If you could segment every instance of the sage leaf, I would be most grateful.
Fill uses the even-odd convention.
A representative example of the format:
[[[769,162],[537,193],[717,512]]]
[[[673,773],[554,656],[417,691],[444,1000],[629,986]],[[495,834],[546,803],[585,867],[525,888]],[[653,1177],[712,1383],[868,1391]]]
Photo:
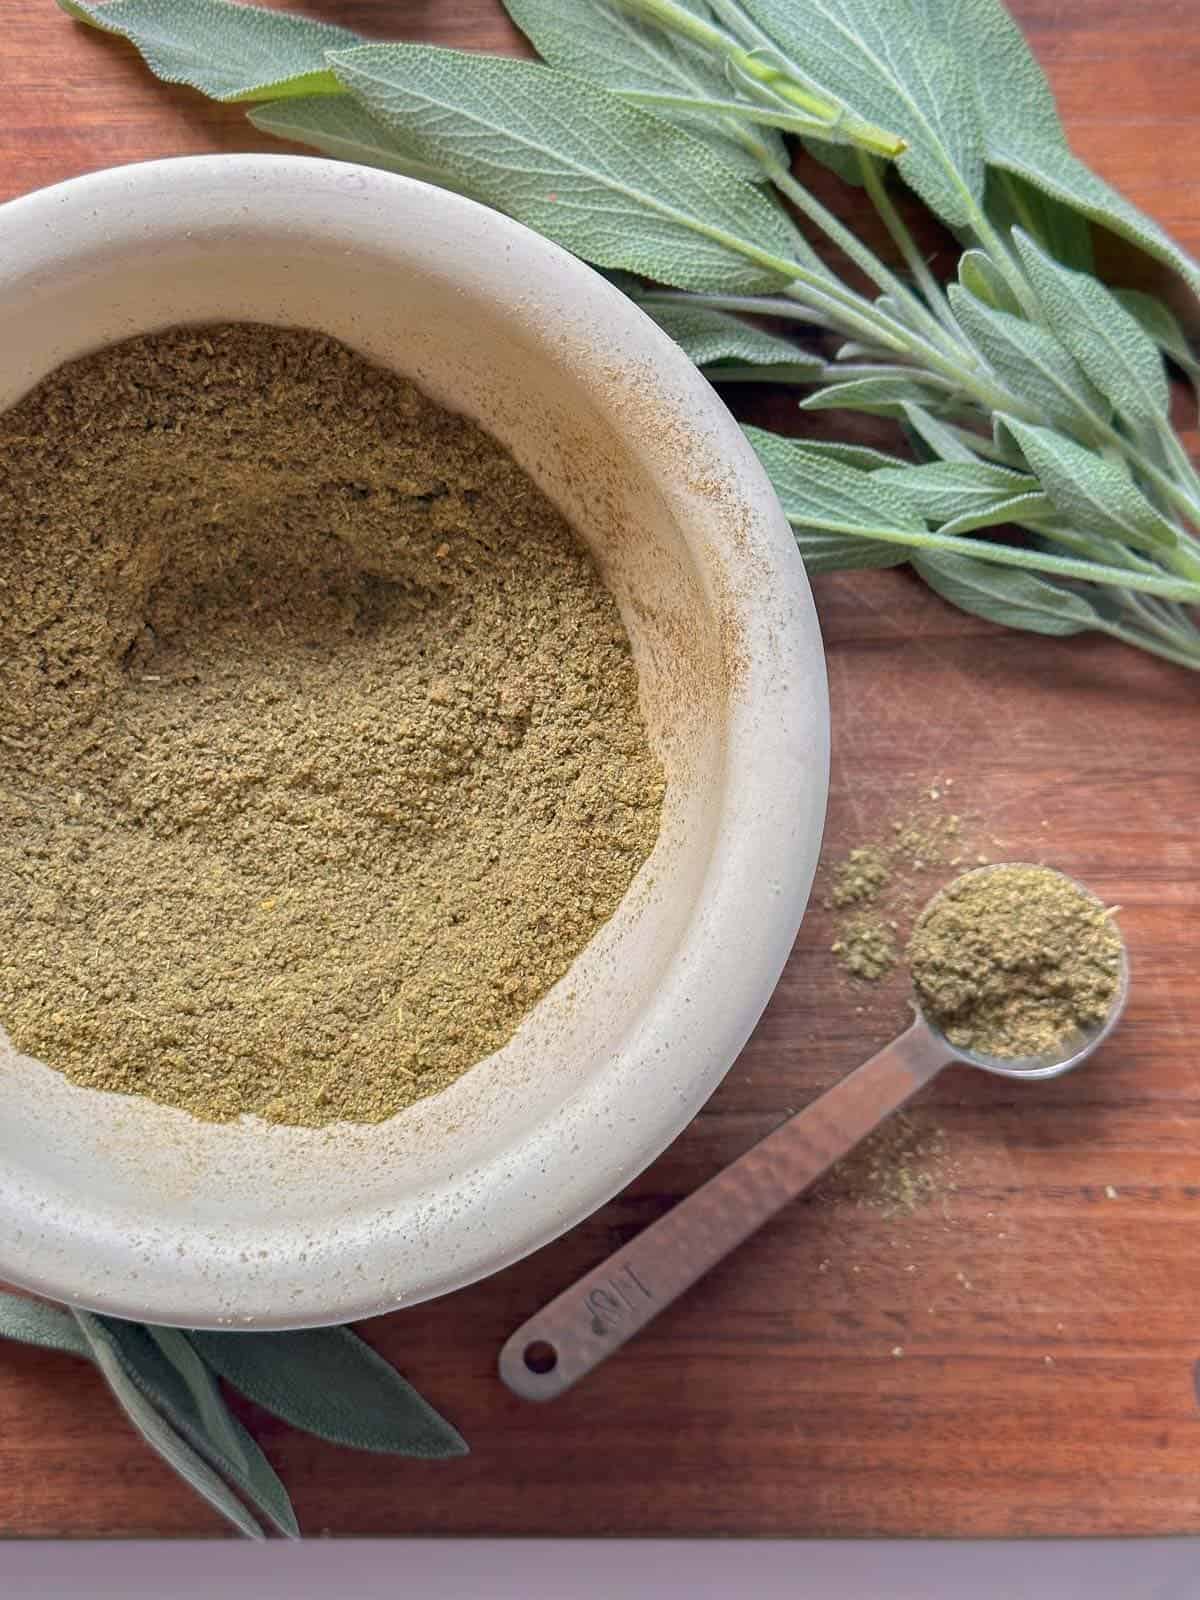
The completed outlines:
[[[1057,260],[1067,266],[1089,272],[1094,270],[1094,250],[1091,222],[1078,211],[1010,172],[992,168],[989,172],[985,198],[985,209],[990,219],[1003,235],[1019,225]]]
[[[900,545],[888,544],[857,535],[839,535],[795,524],[793,530],[797,546],[809,577],[842,571],[892,568],[903,564],[908,560],[910,552]]]
[[[1096,420],[1107,421],[1109,405],[1061,341],[1045,329],[1033,325],[1014,315],[985,307],[958,285],[951,284],[947,291],[954,314],[967,337],[983,355],[1007,389],[1034,412],[1068,430],[1090,436]]]
[[[728,363],[772,369],[787,367],[816,379],[826,366],[821,358],[807,355],[787,340],[738,317],[684,300],[642,298],[635,292],[633,297],[685,352],[695,365],[711,369],[710,376],[720,378],[720,364]]]
[[[250,1432],[226,1409],[226,1425],[215,1434],[197,1407],[195,1395],[176,1366],[167,1357],[154,1336],[178,1332],[106,1317],[98,1319],[113,1345],[126,1374],[167,1422],[286,1537],[299,1538],[300,1531],[288,1493]],[[231,1450],[219,1436],[228,1432],[237,1449]]]
[[[465,1441],[381,1356],[348,1329],[339,1327],[290,1332],[264,1333],[191,1332],[189,1338],[206,1363],[251,1400],[297,1428],[329,1441],[371,1451],[437,1459],[467,1454]]]
[[[958,279],[963,288],[983,304],[997,310],[1020,316],[1023,312],[1013,290],[990,258],[981,250],[969,249],[961,256],[958,267]]]
[[[869,361],[878,360],[879,353],[875,348],[855,341],[848,341],[838,346],[835,356],[836,363],[850,363],[862,360]]]
[[[937,461],[907,466],[892,465],[875,473],[873,482],[887,484],[903,496],[920,516],[937,526],[962,517],[988,515],[997,506],[1038,490],[1037,479],[993,463],[981,461]]]
[[[874,482],[876,474],[863,472],[803,442],[789,439],[749,425],[742,428],[769,476],[794,532],[807,568],[812,573],[863,567],[886,567],[900,564],[909,557],[905,545],[871,538],[882,529],[901,529],[920,535],[925,526],[902,497]]]
[[[895,164],[907,182],[949,226],[969,226],[981,209],[985,185],[984,157],[967,73],[957,54],[944,41],[953,34],[929,24],[912,0],[890,0],[885,7],[876,0],[741,0],[741,7],[768,36],[806,84],[853,109],[860,116],[900,135],[908,145]]]
[[[956,537],[982,529],[1011,523],[1041,529],[1042,524],[1054,514],[1055,508],[1048,495],[1036,489],[1004,499],[998,499],[979,507],[973,511],[965,511],[941,526],[939,531],[949,537]]]
[[[773,365],[745,365],[728,362],[705,366],[702,371],[714,384],[747,382],[808,385],[815,381],[823,367],[816,369],[802,358],[792,362]]]
[[[1093,221],[1102,224],[1173,268],[1194,288],[1200,291],[1200,267],[1159,227],[1082,163],[1069,148],[1050,86],[1020,30],[1000,0],[920,0],[923,6],[933,11],[948,37],[967,42],[961,56],[974,77],[974,98],[988,163],[1015,175]]]
[[[38,1300],[0,1291],[0,1337],[25,1344],[68,1353],[92,1360],[91,1348],[71,1314]]]
[[[951,537],[945,529],[932,531],[891,488],[874,483],[878,473],[856,473],[840,464],[810,455],[802,442],[783,438],[746,425],[742,427],[767,471],[802,549],[809,531],[850,534],[903,548],[910,555],[915,550],[965,556],[1002,566],[1099,584],[1112,584],[1194,603],[1200,592],[1200,583],[1154,570],[1131,570],[1091,559],[1078,559],[1039,549]]]
[[[1091,604],[1078,592],[1048,578],[965,556],[926,551],[914,552],[911,563],[930,588],[960,609],[1008,627],[1050,635],[1066,636],[1099,627],[1100,619]]]
[[[1173,548],[1178,543],[1176,531],[1141,492],[1123,466],[1045,427],[1033,426],[1007,416],[1002,421],[1062,517],[1084,531],[1113,538],[1138,548],[1157,550]]]
[[[176,1370],[187,1389],[204,1429],[217,1447],[244,1472],[248,1469],[248,1463],[230,1414],[220,1394],[216,1380],[182,1332],[175,1328],[146,1325],[146,1330],[165,1358]]]
[[[1156,298],[1140,291],[1115,288],[1113,292],[1116,299],[1163,351],[1195,381],[1200,378],[1200,361],[1196,357],[1182,327],[1169,308]]]
[[[118,1402],[139,1434],[194,1490],[246,1536],[256,1539],[264,1538],[261,1527],[224,1481],[155,1408],[125,1370],[111,1335],[99,1318],[85,1311],[77,1310],[75,1316],[92,1350],[94,1359]]]
[[[261,131],[320,150],[324,155],[388,170],[447,189],[466,193],[444,170],[416,158],[406,150],[401,140],[376,120],[351,96],[341,92],[335,95],[287,98],[256,106],[247,113],[249,121]]]
[[[824,133],[829,125],[828,120],[790,112],[757,102],[719,98],[703,98],[692,95],[655,93],[647,91],[616,90],[622,98],[648,109],[670,121],[691,114],[720,119],[751,134],[758,129],[807,134],[816,129]],[[747,171],[747,176],[760,180],[767,176],[773,177],[788,169],[763,146],[758,171]]]
[[[325,51],[350,48],[361,42],[361,35],[339,26],[227,0],[110,0],[100,5],[91,0],[57,0],[62,9],[76,19],[126,39],[135,46],[152,72],[164,82],[189,86],[215,100],[227,102],[339,92],[340,86],[326,65]]]
[[[1199,364],[1184,330],[1172,311],[1159,299],[1141,291],[1117,288],[1111,291],[1122,306],[1159,345],[1162,349],[1181,365]]]
[[[1054,331],[1098,390],[1128,421],[1155,429],[1168,415],[1170,395],[1165,369],[1157,344],[1103,284],[1093,277],[1059,264],[1018,228],[1013,235],[1026,274]]]
[[[684,95],[717,102],[729,98],[730,86],[716,61],[691,41],[650,26],[633,16],[615,0],[504,0],[505,8],[548,64],[582,75],[620,94]],[[660,108],[657,114],[686,128],[746,175],[756,180],[766,178],[765,162],[787,166],[787,154],[782,137],[771,128],[748,128],[737,120],[701,112]],[[692,0],[679,0],[686,9],[707,16],[707,7]]]
[[[1028,470],[1028,462],[1015,439],[1007,428],[1005,413],[994,413],[992,420],[992,442],[993,458],[1017,470]]]
[[[806,152],[848,184],[862,188],[865,182],[863,171],[858,159],[857,147],[811,136],[801,141]]]
[[[971,462],[977,459],[975,452],[966,444],[946,425],[936,419],[921,406],[908,402],[902,406],[903,418],[907,426],[937,459],[954,462]]]
[[[869,472],[882,468],[891,468],[898,464],[896,457],[872,448],[839,441],[804,439],[803,444],[806,455],[839,462],[846,466]]]
[[[930,408],[951,403],[952,398],[946,391],[922,384],[919,373],[909,374],[905,372],[896,376],[882,376],[847,380],[833,383],[813,393],[800,402],[802,409],[813,410],[843,409],[890,417],[902,417],[904,404],[917,403]]]
[[[629,270],[681,288],[730,293],[752,293],[780,288],[794,277],[793,251],[808,248],[782,210],[690,133],[625,102],[596,84],[542,65],[418,45],[396,44],[332,53],[328,59],[339,80],[420,159],[451,174],[455,182],[595,264]]]

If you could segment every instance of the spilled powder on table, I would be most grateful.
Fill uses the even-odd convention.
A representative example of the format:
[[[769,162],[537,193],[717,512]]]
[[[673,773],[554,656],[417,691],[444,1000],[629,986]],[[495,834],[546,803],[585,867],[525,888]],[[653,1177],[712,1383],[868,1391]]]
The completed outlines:
[[[875,983],[889,976],[898,963],[907,925],[944,878],[936,869],[981,864],[987,859],[971,847],[970,836],[977,821],[949,808],[950,781],[924,784],[919,795],[905,810],[881,825],[878,837],[864,839],[834,865],[824,905],[835,914],[835,935],[830,948],[842,969],[852,979]]]
[[[904,806],[830,867],[823,905],[833,915],[834,935],[829,950],[848,980],[851,994],[880,988],[898,967],[908,932],[916,915],[952,872],[983,863],[978,849],[979,817],[954,810],[953,778],[926,780]],[[944,1130],[924,1117],[904,1113],[893,1118],[833,1169],[814,1196],[825,1203],[851,1202],[894,1217],[910,1215],[942,1200],[955,1189],[955,1167]]]
[[[958,1167],[950,1152],[945,1131],[925,1115],[899,1112],[833,1168],[814,1192],[814,1200],[825,1205],[849,1204],[879,1212],[885,1219],[906,1217],[935,1205],[957,1190]]]

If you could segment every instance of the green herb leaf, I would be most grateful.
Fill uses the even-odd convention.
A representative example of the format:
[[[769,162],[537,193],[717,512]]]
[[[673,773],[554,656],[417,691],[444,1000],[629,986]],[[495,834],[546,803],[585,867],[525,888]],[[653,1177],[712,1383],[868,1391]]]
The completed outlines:
[[[166,1357],[158,1340],[165,1332],[187,1342],[185,1334],[170,1330],[106,1317],[97,1319],[106,1331],[128,1376],[173,1428],[288,1538],[299,1538],[300,1531],[288,1493],[255,1440],[226,1407],[213,1387],[225,1415],[224,1423],[214,1430],[210,1418],[201,1414],[195,1394],[176,1365]]]
[[[1070,151],[1048,82],[1015,21],[998,0],[920,0],[923,6],[932,10],[947,36],[964,42],[962,54],[968,69],[974,73],[975,99],[988,162],[1021,178],[1095,222],[1101,223],[1175,269],[1196,289],[1200,290],[1200,268],[1154,223],[1089,169]],[[1043,240],[1053,250],[1053,241]]]
[[[803,82],[907,140],[907,148],[896,161],[904,179],[949,226],[969,226],[982,203],[985,180],[983,153],[967,76],[959,59],[943,41],[950,36],[940,26],[929,26],[909,0],[892,0],[884,7],[875,0],[741,0],[742,8],[770,38]]]
[[[1027,470],[1028,464],[1024,455],[1006,426],[1004,413],[995,413],[992,418],[992,447],[994,459],[1017,470]]]
[[[960,609],[1008,627],[1050,635],[1065,636],[1096,628],[1100,620],[1091,604],[1077,592],[1048,578],[964,556],[949,555],[939,552],[917,552],[912,559],[914,567],[933,590]]]
[[[182,1379],[205,1431],[225,1457],[237,1464],[244,1474],[248,1469],[248,1463],[232,1418],[221,1396],[215,1379],[182,1332],[175,1328],[146,1325],[147,1333]]]
[[[92,1360],[91,1348],[72,1315],[38,1300],[0,1291],[0,1338],[6,1338],[25,1344],[65,1352]]]
[[[229,1487],[205,1461],[159,1413],[125,1370],[112,1335],[100,1318],[78,1309],[74,1314],[91,1348],[94,1359],[118,1402],[139,1434],[194,1490],[246,1536],[256,1539],[264,1538],[262,1529]]]
[[[1200,364],[1181,325],[1167,306],[1153,296],[1135,290],[1117,289],[1112,292],[1121,305],[1172,360],[1176,362],[1194,380],[1200,379]]]
[[[1065,519],[1083,530],[1119,540],[1130,545],[1151,550],[1173,548],[1178,542],[1176,530],[1146,499],[1122,465],[1085,448],[1051,429],[1033,426],[1006,416],[1002,423],[1015,440],[1048,495]]]
[[[891,486],[909,502],[918,515],[938,526],[961,517],[988,516],[995,507],[1009,503],[1016,497],[1036,492],[1039,486],[1034,478],[999,465],[982,461],[938,461],[908,466],[893,465],[876,473],[873,481]]]
[[[872,361],[878,359],[879,353],[874,347],[850,340],[840,345],[836,352],[835,359],[837,363],[851,363],[859,361]]]
[[[949,403],[953,398],[944,390],[920,383],[920,374],[898,373],[897,377],[882,376],[848,380],[831,384],[813,393],[800,402],[802,409],[813,410],[843,409],[890,417],[902,417],[904,404],[919,404],[928,407]]]
[[[415,45],[381,45],[332,54],[328,60],[342,83],[420,159],[451,174],[457,183],[597,265],[624,268],[683,288],[740,293],[777,289],[791,280],[794,250],[807,248],[781,209],[691,135],[585,80],[538,64]]]
[[[903,548],[966,556],[1002,566],[1045,573],[1055,578],[1078,579],[1097,584],[1111,584],[1193,603],[1200,594],[1200,583],[1156,570],[1129,570],[1091,558],[1079,559],[1039,549],[952,537],[945,529],[931,531],[892,488],[874,483],[878,473],[856,473],[836,463],[808,455],[804,444],[750,427],[743,427],[776,489],[786,515],[797,529],[802,547],[807,530],[858,535]]]
[[[1158,347],[1136,320],[1096,278],[1058,264],[1018,228],[1013,235],[1023,266],[1051,326],[1100,393],[1130,422],[1156,428],[1168,416],[1170,399],[1166,373]]]
[[[787,439],[752,426],[743,429],[766,470],[796,535],[798,546],[810,573],[864,567],[886,567],[903,563],[909,554],[903,545],[871,538],[882,528],[924,532],[924,525],[901,496],[874,482],[877,474],[860,471],[804,442]]]
[[[251,1400],[298,1428],[327,1440],[364,1450],[437,1459],[467,1454],[464,1439],[371,1347],[345,1328],[327,1328],[294,1332],[258,1333],[191,1332],[189,1338],[206,1363]]]
[[[729,363],[777,370],[782,367],[815,379],[826,366],[820,357],[807,355],[787,340],[738,317],[682,300],[642,298],[636,293],[632,296],[642,307],[685,351],[694,364],[710,369],[710,377],[720,380],[720,364]]]
[[[636,19],[615,0],[503,0],[507,10],[547,63],[589,78],[614,92],[690,96],[716,101],[729,99],[730,87],[718,64],[696,44]],[[765,178],[764,159],[786,166],[787,154],[781,135],[767,128],[752,128],[718,115],[658,108],[659,115],[686,128],[736,168],[755,180]],[[689,11],[707,16],[707,7],[696,0],[679,0]]]
[[[440,168],[420,160],[407,151],[402,141],[376,120],[354,99],[341,91],[337,94],[284,99],[255,107],[247,113],[249,121],[264,133],[313,147],[328,156],[388,170],[450,190],[465,192]]]
[[[1085,216],[1014,174],[1000,169],[990,169],[985,198],[985,208],[990,219],[1003,235],[1019,225],[1057,260],[1067,266],[1090,272],[1094,269],[1094,253],[1091,224]]]
[[[982,529],[1011,523],[1038,528],[1054,514],[1054,506],[1046,494],[1036,489],[1004,499],[998,499],[981,506],[973,511],[966,511],[942,525],[939,531],[949,537],[956,537]]]
[[[976,453],[945,424],[937,420],[922,407],[907,402],[903,407],[903,417],[906,425],[916,437],[936,458],[947,461],[971,462],[977,459]]]
[[[814,367],[802,358],[792,362],[773,365],[744,365],[727,362],[703,367],[703,371],[713,384],[724,384],[745,382],[808,385],[815,381],[823,366],[814,371]]]
[[[783,114],[777,125],[822,138],[856,143],[868,150],[894,158],[904,149],[904,141],[891,130],[880,128],[825,93],[814,94],[788,62],[782,65],[766,34],[756,27],[738,0],[708,0],[708,4],[694,4],[692,0],[620,0],[628,10],[668,32],[698,43],[711,54],[739,97],[738,104],[766,108],[772,120]],[[725,27],[715,27],[711,16],[717,11]]]
[[[867,472],[872,472],[880,468],[891,468],[901,464],[897,457],[872,448],[838,441],[804,439],[803,446],[807,455],[841,463],[846,466]]]
[[[866,181],[859,161],[856,147],[810,136],[801,141],[806,152],[848,184],[861,188]]]
[[[958,278],[961,286],[983,304],[997,310],[1019,316],[1024,315],[1012,288],[991,259],[981,250],[971,249],[964,252],[959,261]]]
[[[810,576],[843,571],[892,568],[904,564],[909,558],[910,552],[900,545],[883,543],[863,536],[834,534],[797,524],[792,529],[800,555]]]
[[[155,75],[165,82],[189,86],[218,101],[241,101],[339,92],[340,86],[326,66],[325,51],[350,48],[361,42],[361,36],[345,28],[230,0],[110,0],[100,5],[91,0],[57,0],[68,15],[131,41]]]
[[[903,408],[903,418],[909,442],[918,453],[921,445],[937,460],[972,462],[981,458],[1000,459],[999,455],[991,441],[971,430],[954,426],[937,420],[921,406],[906,403]],[[1013,444],[1008,443],[1015,460],[1006,464],[1022,469],[1025,463]]]
[[[987,308],[959,286],[951,284],[947,291],[955,316],[965,332],[1013,395],[1043,417],[1069,430],[1089,436],[1097,417],[1107,421],[1109,406],[1064,345],[1047,330],[1030,324],[1016,316]]]

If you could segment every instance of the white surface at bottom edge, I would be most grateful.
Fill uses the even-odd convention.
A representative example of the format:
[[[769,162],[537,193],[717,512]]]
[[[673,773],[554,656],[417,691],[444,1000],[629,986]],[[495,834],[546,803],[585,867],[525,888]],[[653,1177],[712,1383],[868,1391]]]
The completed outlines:
[[[258,1600],[296,1600],[353,1593],[356,1600],[375,1600],[405,1594],[432,1600],[623,1600],[748,1600],[804,1600],[1015,1600],[1192,1600],[1200,1595],[1200,1539],[912,1541],[782,1540],[319,1540],[292,1546],[189,1541],[113,1544],[32,1542],[0,1545],[0,1590],[7,1600],[114,1600],[143,1595],[182,1600],[251,1596]]]

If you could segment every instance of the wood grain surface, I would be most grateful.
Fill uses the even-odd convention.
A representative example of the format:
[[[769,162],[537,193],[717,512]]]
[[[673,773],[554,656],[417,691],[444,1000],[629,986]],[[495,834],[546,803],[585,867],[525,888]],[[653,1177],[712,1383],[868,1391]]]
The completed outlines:
[[[819,891],[779,990],[744,1054],[697,1121],[630,1190],[566,1238],[483,1285],[365,1326],[366,1335],[463,1428],[474,1448],[469,1460],[438,1466],[383,1460],[314,1443],[247,1407],[244,1412],[292,1490],[305,1531],[314,1534],[1144,1534],[1200,1531],[1200,1421],[1192,1375],[1200,1350],[1200,990],[1195,973],[1200,902],[1198,679],[1114,645],[1011,634],[954,613],[901,573],[823,578],[816,590],[829,653],[835,757],[826,860],[879,835],[914,805],[963,813],[971,850],[996,858],[1046,859],[1085,879],[1121,910],[1136,975],[1127,1024],[1091,1067],[1057,1083],[1023,1086],[952,1070],[916,1104],[909,1166],[916,1206],[889,1207],[896,1173],[862,1163],[786,1213],[578,1390],[544,1409],[515,1400],[495,1378],[495,1353],[509,1332],[548,1298],[880,1045],[905,1020],[904,982],[857,988],[841,977],[829,949],[835,930]],[[1022,0],[1015,8],[1053,79],[1077,150],[1200,255],[1200,22],[1192,1]],[[114,162],[198,151],[272,148],[239,113],[154,84],[126,49],[72,25],[48,0],[5,0],[0,35],[0,199]],[[0,1345],[0,1531],[14,1536],[219,1534],[219,1523],[136,1441],[90,1370],[67,1358]],[[306,9],[371,33],[502,49],[519,43],[493,0],[316,0]]]

